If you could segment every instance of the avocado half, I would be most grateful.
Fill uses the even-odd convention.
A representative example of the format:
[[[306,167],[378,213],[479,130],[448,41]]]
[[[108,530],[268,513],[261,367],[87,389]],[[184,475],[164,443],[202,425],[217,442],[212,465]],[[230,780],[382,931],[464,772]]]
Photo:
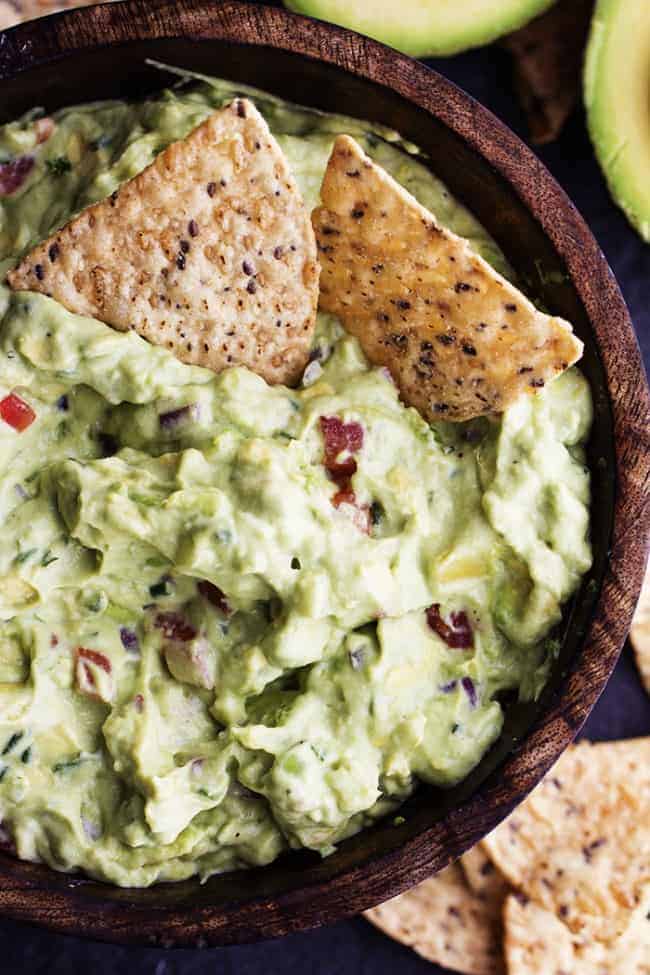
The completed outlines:
[[[598,0],[593,18],[585,63],[584,84],[589,131],[600,163],[614,198],[645,241],[650,242],[650,0]]]
[[[286,7],[294,11],[350,28],[416,57],[450,55],[466,49],[486,44],[505,34],[517,29],[552,6],[555,0],[285,0]]]

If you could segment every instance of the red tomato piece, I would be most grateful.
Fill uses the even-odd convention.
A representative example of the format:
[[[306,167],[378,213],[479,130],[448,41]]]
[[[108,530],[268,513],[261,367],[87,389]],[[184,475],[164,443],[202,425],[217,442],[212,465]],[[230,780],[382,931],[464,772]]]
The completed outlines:
[[[13,392],[0,400],[0,418],[18,432],[22,432],[28,428],[36,419],[36,415],[32,408],[22,399]]]
[[[103,669],[106,673],[110,674],[112,669],[111,663],[108,657],[104,654],[98,651],[82,647],[78,647],[76,651],[78,659],[90,662]]]

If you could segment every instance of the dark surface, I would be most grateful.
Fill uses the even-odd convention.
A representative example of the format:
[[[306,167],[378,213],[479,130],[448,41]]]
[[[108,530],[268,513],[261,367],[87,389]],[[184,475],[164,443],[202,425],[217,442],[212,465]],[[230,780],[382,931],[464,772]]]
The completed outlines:
[[[437,970],[358,920],[256,946],[199,951],[170,952],[108,947],[44,933],[30,927],[0,922],[0,970],[4,973],[71,973],[89,966],[98,973],[143,973],[193,975],[216,972],[271,975],[289,972],[358,973],[427,972],[432,974]],[[618,278],[627,300],[648,362],[650,358],[650,309],[647,301],[650,276],[650,248],[642,244],[612,204],[591,153],[581,116],[573,119],[562,139],[539,154],[567,191],[590,224]],[[435,63],[435,67],[487,105],[521,135],[525,135],[523,120],[511,95],[508,58],[501,52],[490,49]],[[592,739],[624,737],[650,732],[650,706],[639,685],[627,650],[610,684],[589,721],[587,730]]]

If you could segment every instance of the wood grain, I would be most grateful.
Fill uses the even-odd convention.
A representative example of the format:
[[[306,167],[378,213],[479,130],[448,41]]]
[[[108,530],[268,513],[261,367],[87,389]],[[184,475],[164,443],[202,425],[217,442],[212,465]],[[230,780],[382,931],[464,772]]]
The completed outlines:
[[[0,914],[65,932],[116,942],[190,946],[234,943],[271,937],[347,917],[397,894],[439,870],[489,831],[527,794],[579,730],[610,676],[628,629],[646,562],[650,516],[649,394],[636,340],[621,293],[588,227],[541,163],[506,127],[464,93],[422,65],[365,38],[273,8],[189,0],[132,0],[68,12],[0,34],[1,122],[38,103],[50,110],[83,99],[139,95],[166,83],[143,59],[152,57],[257,85],[294,100],[386,123],[425,148],[433,169],[492,232],[529,288],[551,311],[571,320],[586,346],[583,366],[595,395],[595,422],[588,455],[593,477],[593,568],[567,612],[561,629],[562,651],[547,691],[536,705],[509,705],[502,738],[466,782],[446,793],[422,787],[404,807],[405,824],[395,827],[389,820],[343,843],[335,855],[323,861],[310,853],[293,853],[269,867],[213,878],[204,886],[191,882],[140,890],[122,890],[61,874],[0,854]]]

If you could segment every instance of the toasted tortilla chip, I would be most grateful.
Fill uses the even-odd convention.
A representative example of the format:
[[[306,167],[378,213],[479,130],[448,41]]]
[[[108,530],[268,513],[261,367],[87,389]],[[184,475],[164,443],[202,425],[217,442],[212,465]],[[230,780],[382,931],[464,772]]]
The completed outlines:
[[[338,316],[347,330],[357,337],[371,362],[389,368],[405,402],[415,407],[429,420],[444,419],[459,421],[502,410],[522,392],[535,392],[581,357],[582,345],[567,322],[539,312],[528,299],[475,253],[467,241],[440,227],[434,217],[380,167],[375,165],[350,136],[337,137],[321,188],[322,205],[312,213],[322,269],[320,306]]]
[[[307,212],[283,154],[251,101],[239,99],[211,116],[185,139],[169,146],[150,166],[104,201],[90,207],[32,251],[7,277],[12,288],[48,293],[72,312],[95,317],[120,330],[133,329],[153,343],[167,347],[181,360],[218,370],[244,364],[272,383],[297,381],[307,361],[314,326],[318,292],[318,269],[314,237]]]
[[[650,975],[650,921],[647,916],[650,898],[636,910],[627,929],[615,942],[609,944],[577,937],[551,912],[530,901],[511,895],[507,898],[504,911],[504,945],[508,975],[557,975],[562,972],[568,975]]]
[[[471,890],[479,897],[491,905],[496,905],[496,910],[501,911],[506,897],[511,890],[510,886],[484,850],[482,844],[478,843],[461,857],[459,862],[462,868],[466,880]]]
[[[579,942],[592,940],[608,948],[627,930],[650,885],[650,737],[640,739],[594,744],[584,742],[568,750],[526,801],[484,840],[482,845],[498,868],[513,886],[561,922]]]
[[[650,569],[647,569],[644,582],[637,606],[630,633],[630,639],[634,649],[639,672],[646,691],[650,694]]]
[[[365,913],[365,917],[392,938],[411,947],[426,959],[467,975],[501,975],[504,969],[501,945],[501,911],[490,911],[484,902],[470,892],[458,863],[453,865],[411,890]]]

